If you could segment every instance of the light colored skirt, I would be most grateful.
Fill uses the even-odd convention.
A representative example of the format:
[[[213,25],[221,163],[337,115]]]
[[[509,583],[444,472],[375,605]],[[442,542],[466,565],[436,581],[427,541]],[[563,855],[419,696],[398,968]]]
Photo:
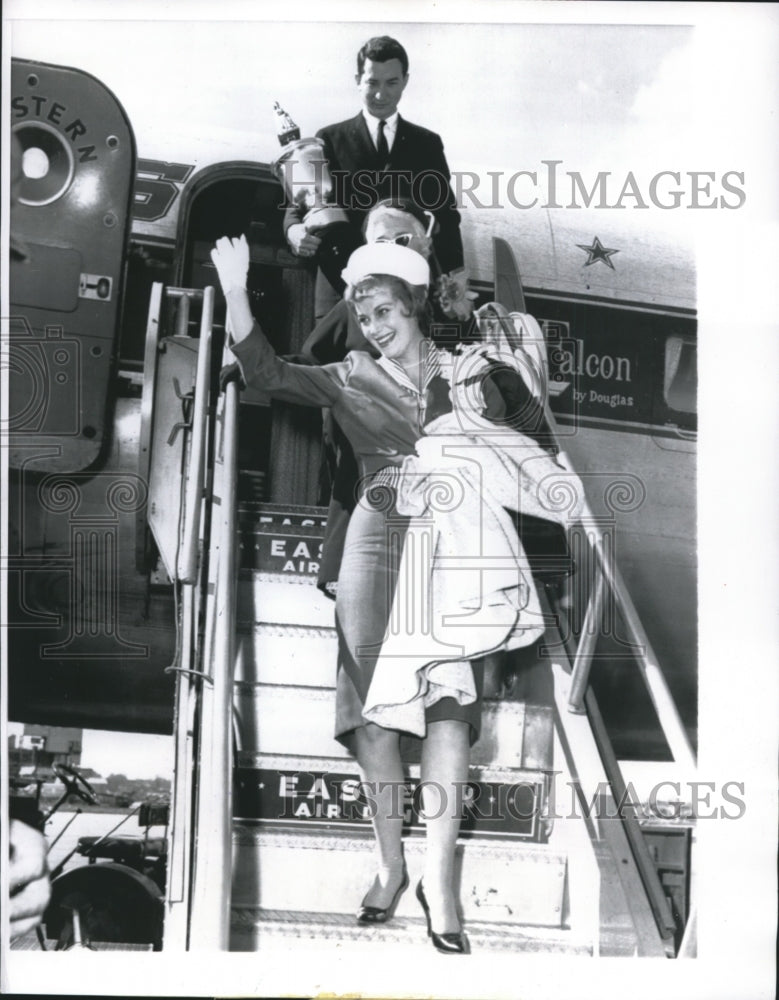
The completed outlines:
[[[374,506],[365,495],[351,513],[339,575],[336,603],[336,624],[338,636],[338,659],[335,737],[349,748],[353,731],[366,723],[362,710],[385,633],[397,580],[398,558],[391,557],[388,539],[391,531],[393,538],[393,548],[401,546],[410,520],[396,513],[394,504],[388,501],[389,491],[383,488],[377,491]],[[472,664],[478,700],[462,706],[453,697],[444,697],[425,709],[425,723],[449,719],[467,721],[470,727],[471,743],[478,739],[481,719],[481,696],[483,684],[483,663],[475,660]]]

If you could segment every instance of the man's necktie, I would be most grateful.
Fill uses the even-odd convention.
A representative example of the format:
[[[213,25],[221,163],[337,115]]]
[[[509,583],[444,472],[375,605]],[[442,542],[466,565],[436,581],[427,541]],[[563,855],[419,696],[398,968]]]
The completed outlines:
[[[389,149],[387,139],[385,133],[385,128],[386,122],[380,118],[378,126],[377,153],[382,166],[385,164],[389,156]]]

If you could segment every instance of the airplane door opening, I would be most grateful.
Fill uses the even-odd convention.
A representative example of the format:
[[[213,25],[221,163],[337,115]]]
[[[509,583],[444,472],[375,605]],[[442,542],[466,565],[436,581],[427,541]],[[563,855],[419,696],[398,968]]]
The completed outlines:
[[[209,253],[219,237],[245,234],[251,247],[249,286],[254,314],[279,355],[295,354],[314,325],[312,265],[289,253],[283,231],[283,191],[266,164],[233,163],[207,168],[195,175],[183,192],[174,269],[175,283],[190,288],[215,287],[215,329],[223,328],[226,309]],[[311,505],[320,501],[321,419],[318,409],[306,410],[268,399],[259,393],[248,391],[242,394],[239,443],[239,501]]]

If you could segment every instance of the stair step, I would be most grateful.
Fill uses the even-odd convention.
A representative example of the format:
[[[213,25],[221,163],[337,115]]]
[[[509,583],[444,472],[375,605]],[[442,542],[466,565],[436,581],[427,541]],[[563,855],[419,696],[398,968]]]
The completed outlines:
[[[286,624],[297,626],[334,627],[334,601],[317,588],[315,577],[262,571],[248,573],[241,571],[238,583],[237,620],[239,628],[245,629],[259,623]]]
[[[335,712],[335,693],[332,689],[297,686],[259,685],[238,683],[234,695],[236,716],[240,723],[240,740],[242,750],[268,754],[290,754],[350,760],[348,752],[333,736]],[[474,764],[524,768],[542,771],[552,769],[552,708],[523,702],[485,701],[482,707],[481,737],[472,747],[471,759]],[[409,737],[404,743],[404,757],[419,759],[419,741]]]
[[[279,824],[302,831],[317,829],[337,833],[352,831],[364,833],[371,830],[369,807],[363,794],[358,768],[353,761],[244,753],[239,754],[236,764],[232,815],[237,822],[262,822],[268,826]],[[475,836],[545,843],[548,835],[545,812],[548,783],[544,775],[534,770],[473,765],[469,770],[467,785],[460,792],[464,815],[461,834],[466,837]],[[420,766],[414,762],[406,768],[405,788],[397,792],[397,808],[404,813],[404,827],[419,832],[425,828],[421,817]]]
[[[308,625],[260,622],[243,631],[239,631],[237,637],[235,681],[242,682],[334,688],[336,681],[337,657],[337,640],[335,628],[318,625]]]
[[[335,687],[337,659],[337,639],[334,617],[334,603],[323,595],[304,578],[288,578],[266,573],[256,574],[251,585],[245,579],[239,589],[240,618],[237,636],[235,679],[240,682],[321,687]],[[510,656],[516,694],[511,696],[516,700],[528,699],[538,703],[552,704],[552,688],[548,647],[559,643],[559,636],[551,626],[549,632],[542,642],[514,651]],[[497,695],[500,678],[485,676],[485,697]]]
[[[328,913],[354,914],[375,874],[375,852],[372,834],[302,832],[235,824],[233,835],[233,906],[248,905],[267,910],[304,911],[311,914]],[[464,921],[564,928],[568,919],[566,891],[567,854],[547,845],[495,840],[460,840],[457,847],[455,877]],[[425,837],[412,835],[404,839],[404,850],[412,888],[423,875]],[[411,888],[400,899],[396,913],[402,917],[418,916],[419,905]]]
[[[368,927],[357,925],[353,915],[326,912],[313,914],[305,911],[273,910],[250,906],[233,906],[231,914],[231,951],[255,951],[280,939],[288,942],[290,938],[296,939],[296,952],[299,941],[327,942],[374,949],[378,946],[401,946],[405,961],[410,949],[418,951],[415,961],[424,956],[437,957],[428,940],[424,916],[396,917],[387,924]],[[512,923],[490,923],[473,920],[467,923],[466,929],[472,955],[484,951],[505,951],[515,953],[551,953],[577,955],[592,955],[592,950],[587,943],[577,939],[570,931],[526,926],[520,927]],[[386,951],[381,950],[382,959],[386,960]]]
[[[491,936],[482,949],[496,961],[510,960],[512,951],[571,951],[584,954],[624,954],[630,948],[620,920],[599,942],[600,877],[592,843],[580,813],[571,813],[565,792],[571,782],[558,734],[554,734],[554,765],[559,771],[557,817],[548,843],[535,843],[503,835],[485,836],[481,831],[462,837],[458,847],[458,894],[467,926],[510,924],[514,937],[504,946]],[[290,824],[246,823],[238,820],[233,828],[234,860],[233,903],[243,922],[234,927],[232,949],[251,951],[266,945],[284,950],[284,934],[300,934],[294,949],[321,963],[321,919],[350,926],[357,907],[374,875],[372,832],[314,820]],[[264,754],[242,751],[238,768],[333,774],[353,769],[355,763],[341,758]],[[421,875],[425,847],[421,831],[403,834],[412,885],[401,898],[395,923],[421,918],[413,892],[414,880]],[[522,769],[502,768],[494,764],[471,767],[470,779],[510,781],[522,774]],[[308,924],[295,929],[277,922],[252,917],[273,912],[303,914]],[[403,949],[413,948],[417,961],[441,959],[423,938],[403,939]],[[335,943],[345,958],[356,950],[369,965],[373,954],[362,942],[344,939]],[[407,771],[414,776],[419,770],[412,764]]]

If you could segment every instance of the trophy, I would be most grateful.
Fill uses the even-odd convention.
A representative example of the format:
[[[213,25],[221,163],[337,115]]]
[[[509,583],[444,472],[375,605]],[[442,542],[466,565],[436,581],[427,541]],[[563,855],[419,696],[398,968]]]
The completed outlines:
[[[284,188],[289,202],[300,210],[303,223],[308,231],[320,237],[321,241],[316,257],[318,265],[332,286],[341,295],[345,287],[340,275],[351,253],[362,242],[360,234],[350,222],[345,210],[335,202],[333,181],[329,171],[322,141],[317,138],[300,138],[300,129],[278,102],[274,102],[279,142],[284,148],[282,153],[271,165],[274,174]]]
[[[277,118],[277,132],[280,144],[285,147],[282,153],[271,165],[274,174],[284,187],[289,201],[301,210],[306,228],[311,232],[325,228],[330,224],[348,221],[346,212],[333,201],[333,183],[324,154],[323,142],[317,138],[300,139],[300,130],[287,112],[282,109],[278,102],[274,102],[274,108]]]

